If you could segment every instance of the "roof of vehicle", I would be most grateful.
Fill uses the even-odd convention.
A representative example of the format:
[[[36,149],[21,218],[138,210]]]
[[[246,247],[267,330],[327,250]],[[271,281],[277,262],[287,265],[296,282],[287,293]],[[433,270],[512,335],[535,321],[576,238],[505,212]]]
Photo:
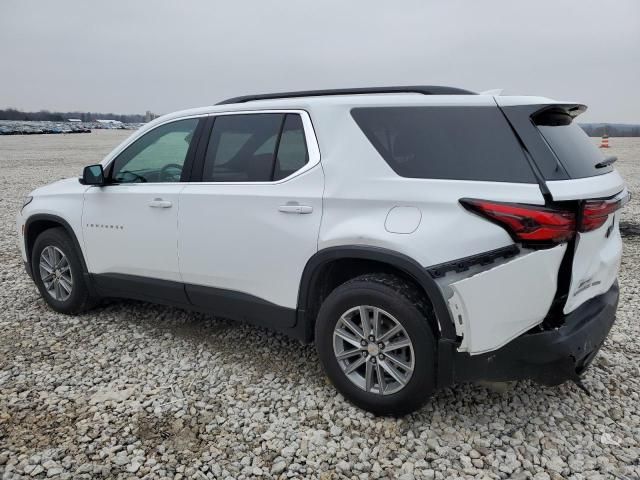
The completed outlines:
[[[545,97],[525,96],[497,96],[484,94],[464,93],[468,91],[451,87],[421,86],[389,87],[307,91],[237,97],[214,105],[177,111],[163,115],[148,123],[137,132],[141,134],[158,125],[175,119],[200,116],[210,114],[270,110],[311,110],[323,107],[344,107],[351,108],[373,106],[463,106],[502,106],[519,105],[574,104],[574,102],[560,102]]]
[[[451,87],[423,87],[385,87],[374,89],[347,89],[327,91],[290,92],[287,97],[282,94],[271,94],[247,97],[240,97],[239,103],[225,103],[231,100],[214,105],[177,111],[163,115],[144,125],[129,138],[105,157],[103,164],[107,163],[133,141],[159,125],[175,120],[223,113],[295,110],[306,111],[320,116],[322,112],[325,118],[331,118],[333,108],[346,109],[368,107],[433,106],[451,107],[460,106],[492,106],[570,104],[575,102],[559,102],[548,98],[529,96],[496,96],[489,94],[475,94]],[[324,94],[312,95],[318,92],[332,92]]]

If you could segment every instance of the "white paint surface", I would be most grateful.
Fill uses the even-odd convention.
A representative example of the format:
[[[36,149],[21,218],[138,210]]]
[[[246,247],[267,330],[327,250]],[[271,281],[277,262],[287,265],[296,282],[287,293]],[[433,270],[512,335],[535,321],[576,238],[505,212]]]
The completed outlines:
[[[524,255],[499,266],[451,284],[454,294],[449,300],[449,306],[457,328],[463,333],[463,341],[459,350],[477,354],[497,349],[541,322],[548,312],[556,292],[558,270],[566,248],[566,243],[551,249],[542,250]]]

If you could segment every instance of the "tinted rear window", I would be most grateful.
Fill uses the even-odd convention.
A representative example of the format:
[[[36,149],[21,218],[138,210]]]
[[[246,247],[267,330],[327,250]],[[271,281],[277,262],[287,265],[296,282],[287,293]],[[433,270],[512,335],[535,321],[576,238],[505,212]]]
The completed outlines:
[[[519,143],[498,107],[373,107],[369,108],[356,108],[351,111],[353,118],[369,140],[394,171],[400,176],[414,178],[469,180],[525,183],[536,183],[536,179]]]
[[[614,168],[610,166],[596,169],[595,164],[603,161],[604,157],[580,126],[575,123],[569,115],[555,112],[547,112],[543,114],[535,116],[534,120],[539,130],[571,178],[583,178],[611,172]]]

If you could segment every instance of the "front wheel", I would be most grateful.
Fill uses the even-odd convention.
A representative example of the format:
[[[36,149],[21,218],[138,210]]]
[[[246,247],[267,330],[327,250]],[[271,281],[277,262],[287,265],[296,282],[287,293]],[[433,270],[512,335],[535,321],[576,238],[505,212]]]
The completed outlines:
[[[315,341],[321,362],[332,383],[349,401],[362,408],[379,415],[402,415],[416,410],[428,399],[435,389],[435,339],[429,323],[433,314],[429,305],[415,287],[395,276],[384,274],[367,274],[349,281],[335,289],[322,304],[316,324]]]
[[[85,280],[79,254],[68,235],[62,228],[54,228],[45,231],[38,236],[34,244],[31,261],[34,280],[42,296],[51,308],[60,313],[71,314],[79,313],[92,307],[95,303],[95,299],[91,297]]]

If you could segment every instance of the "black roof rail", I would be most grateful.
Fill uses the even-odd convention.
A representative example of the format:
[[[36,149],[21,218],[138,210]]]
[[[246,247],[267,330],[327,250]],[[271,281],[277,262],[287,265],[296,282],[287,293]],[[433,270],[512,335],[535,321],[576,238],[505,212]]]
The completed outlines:
[[[261,100],[304,97],[313,96],[348,95],[357,94],[373,94],[396,93],[414,93],[426,95],[475,95],[475,92],[453,87],[441,86],[390,86],[386,87],[371,87],[319,90],[297,91],[241,96],[227,99],[216,104],[221,105],[237,103],[242,103],[257,100]]]

